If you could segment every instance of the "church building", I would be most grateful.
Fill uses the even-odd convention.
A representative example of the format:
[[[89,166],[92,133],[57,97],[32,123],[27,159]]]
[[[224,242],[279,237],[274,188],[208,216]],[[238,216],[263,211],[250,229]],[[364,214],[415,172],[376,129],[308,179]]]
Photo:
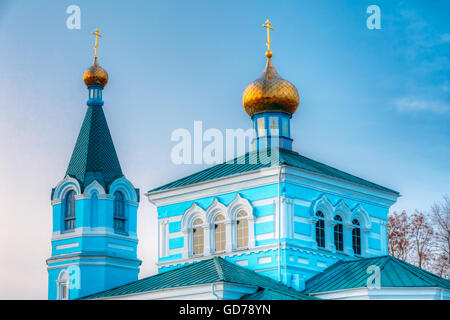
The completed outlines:
[[[102,92],[108,80],[108,74],[98,64],[96,51],[93,65],[83,75],[89,94],[86,115],[65,176],[52,191],[53,220],[52,255],[47,261],[49,276],[48,299],[265,299],[450,299],[450,282],[433,274],[388,255],[387,222],[389,209],[400,196],[398,192],[305,157],[295,151],[291,123],[300,101],[297,88],[278,74],[272,60],[270,33],[273,29],[267,19],[267,60],[263,74],[245,88],[242,99],[244,110],[250,118],[254,131],[253,149],[233,160],[222,163],[148,191],[145,195],[157,209],[158,229],[158,274],[138,280],[140,262],[136,253],[138,241],[136,232],[139,191],[123,175],[103,112]]]

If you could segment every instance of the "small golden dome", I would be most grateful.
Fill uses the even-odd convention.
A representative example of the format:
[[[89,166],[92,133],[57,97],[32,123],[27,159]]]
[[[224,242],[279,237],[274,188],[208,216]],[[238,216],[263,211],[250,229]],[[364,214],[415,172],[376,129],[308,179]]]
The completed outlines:
[[[87,86],[96,84],[105,87],[108,81],[108,74],[105,69],[104,69],[98,65],[97,61],[97,57],[95,57],[93,65],[85,71],[83,78],[84,81]]]
[[[281,78],[273,66],[270,57],[268,57],[266,66],[264,71],[260,77],[251,83],[245,88],[242,99],[243,106],[248,115],[252,116],[258,113],[268,111],[277,111],[294,114],[299,104],[299,95],[295,86],[288,81]]]

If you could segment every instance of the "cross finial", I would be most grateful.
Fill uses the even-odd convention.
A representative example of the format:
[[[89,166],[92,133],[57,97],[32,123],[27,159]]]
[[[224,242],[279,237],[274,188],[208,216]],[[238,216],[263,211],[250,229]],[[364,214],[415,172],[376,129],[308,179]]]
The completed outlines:
[[[93,31],[92,34],[96,36],[95,39],[95,47],[94,45],[95,54],[94,58],[95,60],[97,59],[97,55],[98,41],[98,37],[102,37],[102,36],[99,32],[98,28],[96,28],[94,33]]]
[[[266,44],[268,49],[266,53],[266,57],[269,58],[271,58],[273,54],[270,50],[270,41],[271,43],[270,36],[270,31],[271,29],[274,30],[274,28],[270,26],[271,24],[269,20],[268,18],[265,24],[262,25],[267,29],[267,42]]]

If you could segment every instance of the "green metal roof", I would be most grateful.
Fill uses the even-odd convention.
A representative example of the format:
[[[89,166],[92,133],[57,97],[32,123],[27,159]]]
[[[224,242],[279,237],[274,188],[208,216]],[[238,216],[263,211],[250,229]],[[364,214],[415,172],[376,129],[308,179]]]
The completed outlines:
[[[293,292],[288,292],[284,291],[284,292],[273,289],[267,288],[261,288],[261,289],[254,293],[243,296],[240,300],[305,300],[305,295]],[[315,299],[312,297],[308,297],[310,300]],[[317,298],[316,298],[318,300],[322,300]]]
[[[239,266],[220,257],[213,258],[196,262],[171,270],[111,289],[98,293],[87,296],[81,299],[92,299],[103,298],[147,292],[156,290],[197,285],[210,283],[225,282],[259,286],[257,287],[272,289],[284,294],[307,300],[312,299],[312,297],[307,296],[274,280],[243,267]]]
[[[322,272],[313,277],[306,282],[304,293],[310,293],[323,292],[346,289],[367,287],[367,280],[371,273],[367,273],[367,268],[372,265],[377,265],[380,269],[380,273],[381,287],[437,287],[450,289],[450,281],[396,258],[391,256],[382,256],[380,257],[366,258],[350,261],[339,261],[334,264]]]
[[[279,157],[273,161],[266,163],[267,161],[261,161],[257,151],[248,152],[244,155],[227,162],[219,164],[183,178],[151,190],[148,193],[180,187],[233,175],[257,170],[273,166],[285,165],[305,170],[311,172],[343,180],[399,195],[397,191],[392,190],[349,174],[301,155],[296,152],[283,149],[276,148],[279,152]],[[272,156],[270,148],[268,151],[268,157]]]
[[[106,120],[102,106],[88,106],[87,110],[74,150],[72,154],[66,174],[77,179],[83,188],[95,180],[102,184],[106,189],[111,182],[117,178],[122,177],[123,175]]]

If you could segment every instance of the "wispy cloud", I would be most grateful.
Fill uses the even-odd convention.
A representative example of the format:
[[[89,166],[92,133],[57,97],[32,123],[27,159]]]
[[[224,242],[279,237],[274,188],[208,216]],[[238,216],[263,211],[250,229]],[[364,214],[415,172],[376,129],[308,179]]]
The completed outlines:
[[[440,39],[441,43],[450,43],[450,35],[449,33],[445,33],[441,35]]]
[[[404,97],[395,100],[394,105],[398,111],[403,112],[431,112],[439,114],[442,114],[450,112],[450,102],[441,100],[432,100],[420,99],[409,97]]]

